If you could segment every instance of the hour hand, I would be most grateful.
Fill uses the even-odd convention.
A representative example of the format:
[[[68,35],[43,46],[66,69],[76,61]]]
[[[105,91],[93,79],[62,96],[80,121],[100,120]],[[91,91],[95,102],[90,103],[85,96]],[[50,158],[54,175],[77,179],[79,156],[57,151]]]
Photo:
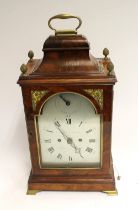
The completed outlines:
[[[79,155],[83,158],[84,158],[81,153],[81,148],[78,148],[73,141],[71,137],[70,139],[68,136],[67,141],[68,145],[69,144],[75,149],[75,153],[81,154]]]
[[[84,158],[81,152],[81,148],[76,147],[74,143],[72,143],[72,147],[75,149],[75,153],[77,153],[83,158]]]
[[[69,145],[75,149],[75,153],[81,154],[79,155],[83,158],[82,154],[81,153],[81,149],[77,147],[74,143],[72,138],[68,137],[60,127],[60,125],[58,121],[54,122],[55,125],[62,135]]]

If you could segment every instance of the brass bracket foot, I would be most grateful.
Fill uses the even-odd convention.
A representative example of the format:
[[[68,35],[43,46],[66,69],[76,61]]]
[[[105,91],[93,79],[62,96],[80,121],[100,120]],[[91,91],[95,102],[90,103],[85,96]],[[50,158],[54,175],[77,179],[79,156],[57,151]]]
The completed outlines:
[[[117,190],[112,190],[114,191],[102,191],[108,195],[112,196],[117,195],[118,195],[118,194]]]
[[[27,195],[35,195],[40,192],[42,191],[40,190],[27,190]],[[113,190],[115,191],[102,191],[108,195],[112,196],[117,195],[118,195],[118,194],[117,190]]]
[[[27,190],[27,193],[25,194],[30,195],[37,195],[35,194],[42,191],[39,190]]]

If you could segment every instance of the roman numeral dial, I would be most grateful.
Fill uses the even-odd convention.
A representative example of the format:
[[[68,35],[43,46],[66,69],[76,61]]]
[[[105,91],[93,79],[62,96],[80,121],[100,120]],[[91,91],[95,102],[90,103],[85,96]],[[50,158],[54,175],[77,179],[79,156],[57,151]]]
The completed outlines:
[[[38,116],[38,129],[40,149],[41,155],[40,153],[42,167],[58,168],[68,168],[72,167],[77,168],[86,167],[94,167],[100,165],[101,158],[100,157],[101,152],[100,125],[101,122],[100,115],[95,113],[95,109],[88,99],[76,93],[66,92],[56,94],[48,99],[43,108],[42,114]]]

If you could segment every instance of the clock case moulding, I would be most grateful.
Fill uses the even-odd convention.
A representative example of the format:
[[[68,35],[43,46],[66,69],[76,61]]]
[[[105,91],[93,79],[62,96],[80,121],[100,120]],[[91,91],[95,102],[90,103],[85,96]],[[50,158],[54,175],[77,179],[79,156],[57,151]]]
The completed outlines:
[[[104,53],[105,57],[101,58],[96,58],[90,54],[90,46],[86,38],[81,35],[70,35],[65,35],[49,36],[43,46],[43,52],[44,54],[42,59],[34,59],[32,55],[27,63],[23,72],[20,76],[18,82],[22,89],[25,116],[28,134],[29,145],[31,157],[32,167],[28,183],[28,194],[34,194],[37,192],[45,190],[86,191],[99,191],[106,192],[110,194],[116,194],[115,181],[111,153],[111,139],[112,117],[113,93],[113,86],[117,80],[113,68],[110,68],[112,65],[110,58]],[[40,114],[42,106],[48,97],[59,92],[73,92],[81,94],[88,98],[95,105],[97,113],[101,114],[103,119],[103,137],[102,160],[102,167],[99,169],[83,168],[85,169],[45,169],[40,167],[36,132],[35,131],[36,127],[34,117]],[[93,95],[94,91],[98,93],[102,91],[102,94],[98,96]],[[97,97],[103,102],[101,107]],[[36,94],[36,98],[33,100],[32,93]],[[41,94],[45,92],[45,94]]]

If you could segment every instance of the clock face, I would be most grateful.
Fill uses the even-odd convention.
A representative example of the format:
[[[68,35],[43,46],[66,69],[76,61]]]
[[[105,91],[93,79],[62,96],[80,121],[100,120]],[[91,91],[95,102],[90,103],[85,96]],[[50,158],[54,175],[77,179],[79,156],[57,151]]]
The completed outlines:
[[[95,109],[92,103],[85,97],[79,94],[70,92],[62,92],[48,98],[48,99],[45,103],[42,112],[42,114],[38,116],[37,121],[38,132],[41,164],[42,168],[101,168],[101,118],[99,114],[96,114]]]

